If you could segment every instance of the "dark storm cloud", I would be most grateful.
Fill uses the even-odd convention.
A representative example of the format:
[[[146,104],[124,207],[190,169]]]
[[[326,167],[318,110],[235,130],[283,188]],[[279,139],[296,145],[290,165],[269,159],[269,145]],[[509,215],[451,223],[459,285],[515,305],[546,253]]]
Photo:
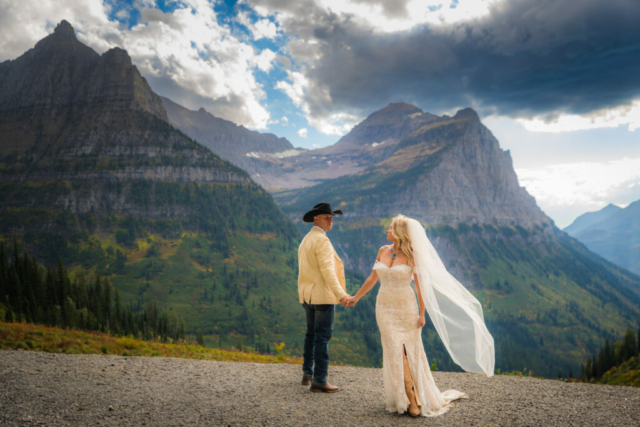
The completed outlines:
[[[354,23],[360,21],[333,14],[309,4],[277,0],[292,15],[281,22],[286,32],[296,35],[289,45],[292,56],[312,83],[306,99],[312,115],[332,109],[367,112],[393,101],[413,102],[432,111],[440,111],[463,106],[472,106],[486,114],[494,112],[514,117],[543,114],[580,113],[627,104],[640,96],[640,0],[526,0],[506,1],[492,6],[490,13],[482,18],[457,24],[418,26],[409,31],[384,34]],[[404,13],[407,1],[397,2],[397,13]],[[391,2],[369,1],[386,5],[384,10],[394,10]],[[270,0],[255,0],[268,7]]]

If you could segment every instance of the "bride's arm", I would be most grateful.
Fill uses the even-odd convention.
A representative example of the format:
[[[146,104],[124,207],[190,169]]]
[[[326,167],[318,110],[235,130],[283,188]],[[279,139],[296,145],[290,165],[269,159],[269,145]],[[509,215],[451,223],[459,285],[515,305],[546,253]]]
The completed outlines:
[[[414,274],[414,281],[418,299],[419,305],[419,311],[418,328],[422,328],[426,323],[425,314],[425,305],[421,293],[421,289],[418,278],[418,274]],[[414,267],[415,269],[415,262]]]
[[[350,299],[350,305],[353,305],[359,301],[364,295],[371,290],[373,286],[377,283],[379,277],[375,269],[374,269],[366,280],[363,284],[360,289],[355,296]],[[379,261],[381,252],[383,248],[381,248],[378,253],[376,260]]]
[[[367,292],[371,290],[378,280],[378,273],[373,269],[371,274],[366,280],[363,284],[360,289],[355,296],[351,298],[350,302],[353,304],[357,303]]]

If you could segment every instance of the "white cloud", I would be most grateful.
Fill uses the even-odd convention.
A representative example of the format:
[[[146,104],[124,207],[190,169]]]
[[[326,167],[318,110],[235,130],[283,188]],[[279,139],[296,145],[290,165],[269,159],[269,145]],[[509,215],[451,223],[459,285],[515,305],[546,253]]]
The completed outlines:
[[[263,38],[274,39],[277,35],[277,28],[275,24],[268,19],[261,19],[256,22],[251,29],[255,40],[259,40]]]
[[[599,110],[585,115],[563,114],[546,121],[544,117],[536,117],[529,119],[522,118],[517,120],[528,130],[534,132],[565,132],[603,128],[614,128],[623,125],[629,125],[629,131],[634,131],[640,127],[640,100],[636,100],[630,105],[607,109]]]
[[[289,122],[288,118],[286,117],[288,116],[283,116],[281,119],[281,121],[283,126],[287,126]]]
[[[598,210],[610,203],[617,204],[623,206],[636,200],[640,200],[640,158],[626,158],[618,160],[605,162],[588,162],[559,164],[536,169],[516,169],[520,183],[533,195],[541,208],[556,221],[560,228],[568,225],[573,218],[584,212]]]
[[[303,138],[307,138],[308,133],[308,129],[304,128],[302,128],[297,132],[299,136]]]
[[[236,38],[227,26],[218,24],[211,0],[182,0],[174,11],[166,14],[156,8],[153,1],[135,2],[140,14],[139,23],[130,30],[108,19],[109,5],[99,0],[76,1],[70,0],[26,0],[22,1],[0,0],[0,60],[15,58],[53,30],[56,24],[64,18],[77,30],[79,40],[101,53],[116,46],[126,49],[144,76],[149,78],[153,89],[161,94],[170,87],[177,88],[171,96],[176,101],[192,109],[205,105],[213,114],[256,129],[266,128],[270,118],[269,112],[260,104],[266,95],[254,76],[255,70],[270,71],[277,55],[268,48],[257,53],[252,46]]]
[[[456,7],[450,7],[455,3],[451,0],[447,1],[439,0],[412,0],[407,2],[403,11],[401,5],[392,5],[393,13],[381,2],[375,1],[367,2],[360,0],[316,0],[316,3],[327,11],[340,15],[352,16],[359,24],[368,26],[378,32],[389,33],[409,30],[415,26],[428,23],[433,25],[450,24],[481,17],[489,13],[489,9],[491,5],[502,0],[479,0],[465,1],[458,3]]]
[[[331,98],[329,92],[323,87],[312,85],[302,72],[288,72],[288,81],[278,81],[275,88],[281,90],[290,98],[294,104],[302,110],[310,125],[317,129],[320,132],[327,135],[343,135],[349,131],[360,121],[360,117],[348,113],[327,111],[312,113],[310,104],[308,100],[307,94],[310,90],[314,92],[312,98],[316,100],[321,99],[325,105],[331,105]]]
[[[259,19],[254,21],[249,12],[245,10],[240,10],[237,14],[234,19],[249,30],[254,40],[259,40],[264,38],[269,39],[275,39],[277,36],[278,29],[275,23],[270,20],[271,19],[265,18]]]

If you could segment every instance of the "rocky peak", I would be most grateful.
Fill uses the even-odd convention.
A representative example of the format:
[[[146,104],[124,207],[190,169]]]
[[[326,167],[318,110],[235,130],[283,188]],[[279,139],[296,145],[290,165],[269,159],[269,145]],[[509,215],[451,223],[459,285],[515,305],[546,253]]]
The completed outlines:
[[[370,115],[370,117],[377,116],[395,116],[405,114],[412,114],[416,112],[422,113],[422,110],[417,107],[407,103],[402,102],[398,103],[391,103],[386,107]]]
[[[476,122],[480,123],[480,120],[478,114],[471,108],[467,108],[459,110],[453,118],[454,120],[458,120],[463,119],[476,121]]]
[[[54,35],[61,38],[64,37],[76,40],[75,32],[74,29],[68,21],[62,20],[56,27],[54,31]]]
[[[41,49],[53,45],[83,45],[77,40],[74,29],[68,21],[62,20],[56,27],[53,33],[41,40],[35,45],[35,49]]]
[[[406,103],[391,103],[386,107],[371,114],[362,122],[356,126],[336,144],[335,148],[339,151],[359,146],[370,146],[373,144],[381,145],[384,143],[387,147],[398,142],[417,129],[426,123],[437,119],[437,117],[428,113],[423,113],[421,109]]]
[[[96,103],[107,106],[112,111],[118,111],[123,114],[125,110],[133,109],[145,111],[167,121],[166,113],[158,96],[153,93],[146,81],[140,74],[126,51],[117,47],[110,50],[101,56],[77,40],[72,26],[66,21],[62,21],[51,34],[36,44],[36,47],[13,61],[4,62],[0,74],[0,110],[8,110],[36,108],[50,109],[57,115],[65,114],[68,108],[89,108]]]

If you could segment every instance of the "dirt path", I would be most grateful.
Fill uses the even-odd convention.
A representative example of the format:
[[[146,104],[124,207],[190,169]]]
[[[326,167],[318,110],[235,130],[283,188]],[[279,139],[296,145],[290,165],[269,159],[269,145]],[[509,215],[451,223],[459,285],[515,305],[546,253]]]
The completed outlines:
[[[377,369],[346,367],[330,367],[330,381],[343,389],[337,394],[313,394],[300,384],[301,375],[300,366],[201,361],[185,359],[51,354],[21,351],[0,351],[0,425],[186,425],[342,425],[390,426],[397,425],[459,426],[509,425],[536,426],[552,425],[640,426],[640,388],[591,385],[530,378],[499,376],[490,379],[470,374],[434,372],[434,377],[441,390],[452,388],[465,391],[471,398],[457,402],[449,412],[441,417],[412,419],[405,415],[391,414],[384,409],[381,371]]]

